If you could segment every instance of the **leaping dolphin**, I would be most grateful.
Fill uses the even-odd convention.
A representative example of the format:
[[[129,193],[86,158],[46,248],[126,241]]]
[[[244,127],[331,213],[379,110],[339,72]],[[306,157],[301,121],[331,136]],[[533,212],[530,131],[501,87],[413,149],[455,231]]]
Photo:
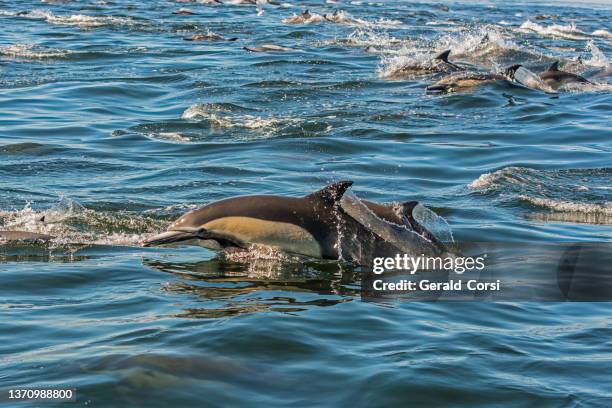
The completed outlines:
[[[167,231],[146,240],[143,246],[153,246],[180,242],[198,245],[217,250],[228,248],[246,248],[251,244],[261,244],[277,247],[287,252],[318,258],[353,261],[365,265],[376,254],[384,253],[388,256],[409,251],[414,253],[435,255],[445,252],[447,248],[413,217],[413,212],[418,203],[410,202],[400,205],[396,208],[366,201],[343,201],[347,189],[352,185],[352,181],[342,181],[328,186],[304,197],[292,197],[265,195],[243,196],[217,201],[182,216],[168,227]],[[358,213],[365,214],[365,220],[358,217]]]

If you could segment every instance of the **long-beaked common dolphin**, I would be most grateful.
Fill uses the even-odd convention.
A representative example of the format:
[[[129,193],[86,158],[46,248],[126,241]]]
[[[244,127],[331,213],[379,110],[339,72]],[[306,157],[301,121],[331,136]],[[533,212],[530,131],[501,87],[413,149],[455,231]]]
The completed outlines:
[[[45,242],[49,241],[54,238],[49,235],[29,232],[21,231],[0,231],[0,242],[7,241],[37,242]]]
[[[401,65],[394,69],[390,73],[384,76],[391,78],[398,78],[437,73],[444,72],[450,73],[452,72],[465,71],[465,68],[455,64],[448,59],[451,52],[450,48],[440,53],[425,61],[409,62]]]
[[[452,92],[469,89],[473,88],[485,83],[509,80],[504,74],[491,73],[469,72],[460,72],[448,76],[427,87],[426,90],[432,92]]]
[[[419,254],[437,255],[446,251],[445,245],[441,243],[413,217],[413,211],[418,203],[409,202],[393,207],[360,200],[342,202],[346,192],[353,183],[349,180],[328,185],[323,189],[303,197],[292,197],[265,195],[242,196],[214,202],[184,215],[170,225],[167,231],[146,240],[142,245],[151,246],[182,242],[198,245],[217,250],[228,248],[246,248],[252,244],[262,244],[279,248],[287,252],[318,258],[353,261],[365,264],[376,254],[384,253],[388,256],[409,251]],[[365,214],[366,221],[355,216],[360,212]]]
[[[540,78],[548,85],[555,90],[565,85],[573,83],[586,84],[592,84],[587,79],[579,75],[572,73],[560,70],[559,67],[559,61],[555,61],[547,70],[539,74]]]

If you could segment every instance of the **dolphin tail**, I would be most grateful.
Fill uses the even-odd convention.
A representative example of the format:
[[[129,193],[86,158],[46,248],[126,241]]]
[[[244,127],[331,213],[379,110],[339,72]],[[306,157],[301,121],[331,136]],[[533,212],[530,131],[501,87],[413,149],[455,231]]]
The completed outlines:
[[[420,203],[417,201],[409,201],[401,204],[401,212],[405,220],[412,228],[416,232],[431,242],[437,245],[441,248],[445,248],[446,250],[446,245],[444,244],[437,238],[425,227],[418,222],[415,218],[413,213],[415,209]]]

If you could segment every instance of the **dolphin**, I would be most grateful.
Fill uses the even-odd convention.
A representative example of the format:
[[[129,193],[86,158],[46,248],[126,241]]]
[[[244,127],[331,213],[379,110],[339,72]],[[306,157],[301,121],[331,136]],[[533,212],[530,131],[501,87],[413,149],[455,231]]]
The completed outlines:
[[[593,84],[585,78],[579,75],[572,73],[560,70],[559,67],[559,61],[555,61],[547,70],[539,74],[540,78],[548,85],[555,90],[567,84],[577,83],[582,84]]]
[[[555,94],[558,92],[554,89],[539,76],[519,64],[511,66],[504,71],[504,75],[511,81],[531,89],[540,90],[550,94]]]
[[[274,44],[262,44],[259,46],[252,47],[246,46],[242,48],[245,50],[251,52],[281,52],[292,51],[290,50],[292,49],[281,46]]]
[[[47,242],[53,239],[53,237],[49,235],[29,232],[21,231],[6,231],[0,231],[0,242],[5,241],[10,241],[33,242]]]
[[[179,15],[194,15],[198,13],[196,13],[189,9],[183,8],[181,8],[172,13],[172,14]]]
[[[227,38],[215,33],[209,32],[210,33],[200,34],[196,34],[190,37],[184,37],[183,39],[186,41],[228,41],[232,42],[238,40],[238,38],[236,37]]]
[[[430,59],[424,62],[415,62],[404,64],[395,69],[389,74],[386,76],[393,78],[399,78],[407,76],[411,76],[444,72],[453,72],[464,71],[464,68],[453,63],[448,60],[451,50],[449,49],[434,56]]]
[[[452,74],[427,87],[426,90],[432,92],[453,92],[473,88],[482,84],[499,81],[507,81],[508,79],[505,75],[496,73],[463,72]]]
[[[197,245],[216,250],[235,248],[247,249],[250,244],[261,244],[276,247],[286,252],[316,258],[353,261],[365,265],[376,253],[395,254],[409,251],[421,254],[438,254],[446,251],[445,246],[414,218],[413,211],[419,203],[412,201],[393,207],[365,201],[343,201],[346,191],[352,185],[352,181],[343,181],[329,185],[318,191],[303,197],[293,197],[265,195],[242,196],[214,202],[182,216],[168,227],[167,231],[151,237],[144,242],[143,246],[153,246],[180,242]],[[365,220],[358,217],[360,213],[365,215]]]
[[[337,10],[336,10],[331,14],[324,14],[323,17],[326,20],[333,23],[346,24],[350,24],[356,22],[352,17],[348,16],[345,12]]]
[[[324,17],[316,13],[311,13],[307,8],[305,11],[299,14],[295,14],[290,17],[281,20],[282,23],[287,24],[301,24],[318,23],[324,21],[325,19]]]

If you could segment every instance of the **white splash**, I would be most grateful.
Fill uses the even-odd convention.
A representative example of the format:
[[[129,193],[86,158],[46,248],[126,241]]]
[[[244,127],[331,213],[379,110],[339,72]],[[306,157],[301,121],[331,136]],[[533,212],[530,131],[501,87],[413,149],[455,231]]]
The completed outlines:
[[[54,48],[50,48],[33,44],[12,44],[14,45],[0,46],[0,55],[12,58],[35,59],[50,59],[63,57],[73,53],[73,51]]]
[[[51,246],[81,244],[139,246],[145,237],[152,233],[162,232],[165,228],[166,222],[147,217],[126,212],[112,213],[100,212],[85,208],[76,201],[63,197],[56,205],[46,210],[34,210],[29,202],[23,209],[15,211],[0,211],[0,229],[30,232],[54,236]]]
[[[0,11],[0,15],[19,17],[33,19],[41,19],[51,24],[75,26],[86,28],[92,28],[108,26],[127,25],[127,26],[136,25],[136,23],[133,19],[126,17],[104,16],[90,16],[81,14],[67,15],[57,15],[49,11],[43,10],[33,10],[28,12],[22,12]]]
[[[589,59],[583,60],[584,64],[589,65],[595,67],[610,67],[610,61],[600,49],[596,46],[595,42],[591,40],[587,44],[586,49],[591,55]]]
[[[546,37],[570,39],[571,40],[583,40],[588,38],[588,34],[578,29],[575,24],[563,25],[554,24],[549,26],[543,26],[528,20],[519,27],[518,31],[523,32],[534,32]]]
[[[518,50],[521,48],[510,39],[508,39],[498,27],[489,25],[483,27],[473,28],[460,32],[455,35],[449,35],[441,37],[436,43],[436,47],[440,49],[452,49],[451,57],[461,58],[475,60],[480,63],[483,57],[500,55],[506,52]]]
[[[612,33],[605,29],[598,29],[594,31],[593,31],[591,35],[593,36],[607,38],[612,38]]]

